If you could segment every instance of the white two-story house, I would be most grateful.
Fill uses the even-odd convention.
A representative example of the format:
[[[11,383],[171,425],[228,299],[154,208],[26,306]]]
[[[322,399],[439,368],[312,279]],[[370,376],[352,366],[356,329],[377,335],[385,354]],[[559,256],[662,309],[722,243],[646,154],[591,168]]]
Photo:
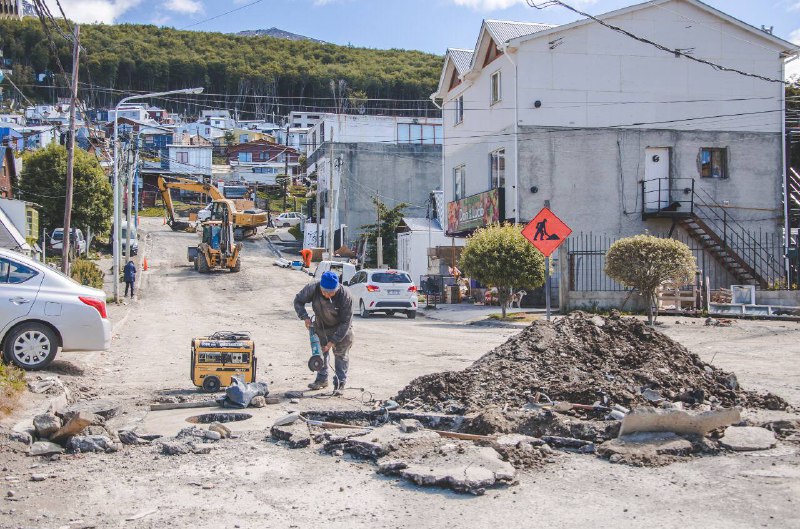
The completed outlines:
[[[527,222],[546,205],[576,231],[619,237],[651,231],[680,232],[703,239],[727,228],[731,218],[743,232],[782,231],[784,162],[784,70],[786,62],[798,56],[798,47],[696,0],[654,0],[597,16],[561,26],[524,22],[484,21],[473,49],[448,49],[434,101],[442,101],[444,122],[443,187],[448,208],[448,233],[463,236],[478,227],[501,220]]]

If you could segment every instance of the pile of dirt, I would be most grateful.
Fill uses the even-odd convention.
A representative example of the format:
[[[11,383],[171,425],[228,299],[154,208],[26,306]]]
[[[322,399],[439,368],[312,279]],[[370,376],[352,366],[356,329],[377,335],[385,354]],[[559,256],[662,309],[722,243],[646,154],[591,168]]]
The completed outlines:
[[[457,414],[480,412],[491,406],[509,409],[522,407],[539,391],[554,400],[585,404],[600,403],[629,407],[653,405],[659,399],[693,406],[711,402],[726,407],[737,405],[754,408],[785,409],[788,403],[773,394],[762,395],[740,389],[735,375],[710,366],[681,345],[635,318],[623,318],[616,314],[606,317],[575,312],[555,322],[536,321],[519,334],[485,355],[467,369],[426,375],[415,379],[394,398],[399,404],[426,410]]]

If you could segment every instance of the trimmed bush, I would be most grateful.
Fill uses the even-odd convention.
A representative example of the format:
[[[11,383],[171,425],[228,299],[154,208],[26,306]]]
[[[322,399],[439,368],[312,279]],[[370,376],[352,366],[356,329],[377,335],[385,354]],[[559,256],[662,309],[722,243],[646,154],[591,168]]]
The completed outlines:
[[[102,271],[94,262],[82,259],[80,259],[73,262],[71,268],[71,277],[75,280],[83,285],[99,289],[103,289],[104,275]]]

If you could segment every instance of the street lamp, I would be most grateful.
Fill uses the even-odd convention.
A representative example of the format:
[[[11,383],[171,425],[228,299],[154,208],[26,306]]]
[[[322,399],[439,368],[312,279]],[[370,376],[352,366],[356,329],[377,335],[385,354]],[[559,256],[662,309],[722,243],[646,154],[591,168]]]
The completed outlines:
[[[114,115],[114,135],[113,139],[114,145],[113,178],[113,232],[112,236],[113,254],[113,290],[115,302],[119,302],[119,262],[121,250],[120,245],[120,232],[121,216],[119,178],[118,114],[121,106],[127,102],[136,99],[145,99],[177,94],[199,94],[203,92],[203,87],[195,88],[149,93],[126,97],[119,101],[115,108]]]

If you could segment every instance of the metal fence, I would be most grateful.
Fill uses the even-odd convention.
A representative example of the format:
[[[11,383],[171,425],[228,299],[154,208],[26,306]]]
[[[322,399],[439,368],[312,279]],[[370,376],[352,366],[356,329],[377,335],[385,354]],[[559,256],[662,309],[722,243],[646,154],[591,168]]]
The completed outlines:
[[[566,242],[568,263],[567,267],[569,291],[625,291],[630,290],[611,279],[605,273],[605,256],[608,249],[617,239],[609,236],[590,233],[580,233],[571,235]],[[687,235],[674,234],[672,238],[679,240],[688,246],[694,255],[703,277],[708,278],[709,289],[727,288],[740,282],[716,257],[699,243]],[[780,234],[757,232],[752,235],[753,244],[742,244],[731,249],[741,254],[763,252],[784,263],[784,241]],[[789,256],[790,279],[788,287],[793,290],[798,288],[800,269],[797,250],[790,249]],[[766,279],[769,288],[787,288],[786,274],[784,270],[772,270]]]

